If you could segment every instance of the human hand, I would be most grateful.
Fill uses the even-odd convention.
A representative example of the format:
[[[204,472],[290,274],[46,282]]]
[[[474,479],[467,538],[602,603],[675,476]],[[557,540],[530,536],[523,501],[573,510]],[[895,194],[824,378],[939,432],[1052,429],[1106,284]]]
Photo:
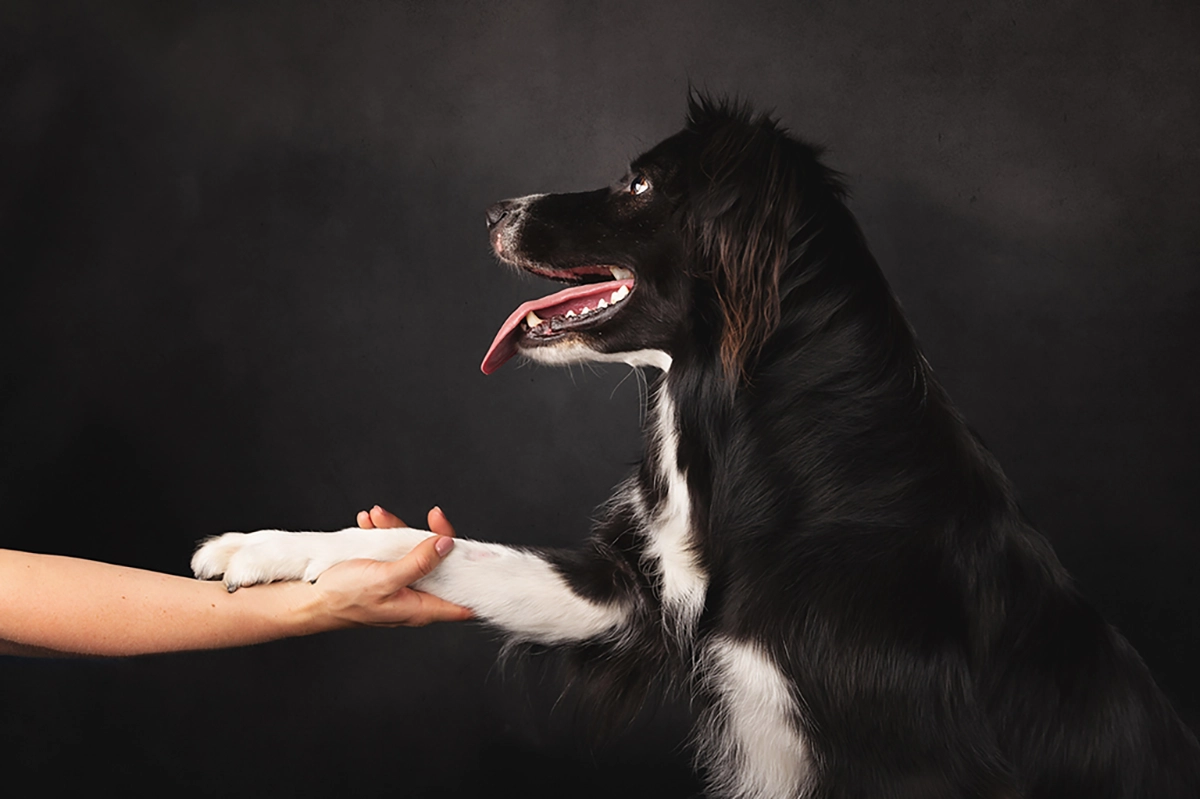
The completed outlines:
[[[474,616],[470,610],[408,587],[413,582],[430,573],[453,548],[454,529],[439,507],[428,512],[429,529],[437,534],[422,542],[407,555],[398,561],[351,560],[333,566],[320,575],[314,585],[321,595],[323,608],[342,626],[420,626],[439,621],[461,621]],[[361,511],[357,518],[359,527],[365,529],[406,527],[404,521],[376,505],[371,511]]]

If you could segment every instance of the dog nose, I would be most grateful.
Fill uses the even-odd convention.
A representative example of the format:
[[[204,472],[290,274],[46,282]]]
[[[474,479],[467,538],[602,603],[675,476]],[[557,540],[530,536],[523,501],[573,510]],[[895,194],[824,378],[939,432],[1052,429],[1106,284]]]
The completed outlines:
[[[486,218],[487,226],[490,230],[502,220],[510,214],[514,204],[510,201],[505,200],[494,204],[487,209],[485,214]]]

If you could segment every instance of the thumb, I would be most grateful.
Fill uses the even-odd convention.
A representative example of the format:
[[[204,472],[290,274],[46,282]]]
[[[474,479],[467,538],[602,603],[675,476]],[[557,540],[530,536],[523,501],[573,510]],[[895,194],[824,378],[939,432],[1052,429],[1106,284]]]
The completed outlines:
[[[430,535],[404,557],[392,564],[392,577],[397,582],[396,589],[407,586],[432,572],[451,551],[454,546],[454,539],[446,536]]]

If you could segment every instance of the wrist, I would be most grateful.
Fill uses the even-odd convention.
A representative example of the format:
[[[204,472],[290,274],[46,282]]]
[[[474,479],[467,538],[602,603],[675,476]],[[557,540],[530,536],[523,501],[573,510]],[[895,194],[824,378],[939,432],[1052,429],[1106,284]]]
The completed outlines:
[[[312,583],[305,581],[282,582],[270,587],[278,588],[282,605],[281,612],[287,635],[305,635],[328,631],[348,626],[334,614],[326,595]]]

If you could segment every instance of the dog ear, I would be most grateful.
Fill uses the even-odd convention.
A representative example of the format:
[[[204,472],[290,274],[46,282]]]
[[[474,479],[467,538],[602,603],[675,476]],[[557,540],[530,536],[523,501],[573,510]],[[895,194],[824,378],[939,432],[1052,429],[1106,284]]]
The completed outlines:
[[[780,323],[779,280],[789,258],[789,247],[800,205],[796,165],[788,150],[789,141],[768,116],[752,118],[746,109],[715,104],[694,94],[689,103],[689,128],[699,135],[698,168],[690,181],[689,201],[685,213],[685,227],[691,240],[693,269],[714,288],[722,319],[720,358],[724,373],[733,385],[744,379],[761,348]]]

